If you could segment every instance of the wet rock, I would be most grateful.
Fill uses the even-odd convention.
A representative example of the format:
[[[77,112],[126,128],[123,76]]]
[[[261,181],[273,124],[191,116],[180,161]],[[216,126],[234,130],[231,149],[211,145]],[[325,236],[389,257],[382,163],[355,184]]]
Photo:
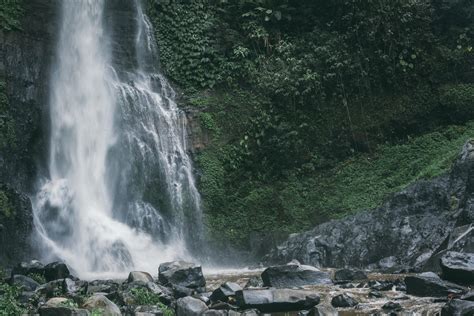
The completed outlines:
[[[23,290],[28,291],[35,291],[40,285],[40,284],[31,278],[23,275],[15,275],[10,279],[10,284],[18,286],[22,288]]]
[[[211,316],[226,316],[228,315],[228,311],[226,310],[218,310],[210,309],[212,310],[208,310],[203,313],[202,314],[202,315]],[[237,315],[240,315],[240,313],[237,313]]]
[[[68,268],[66,264],[62,262],[52,262],[54,263],[47,264],[44,268],[44,276],[47,282],[54,281],[54,280],[63,279],[71,275]]]
[[[159,282],[166,286],[175,286],[194,289],[199,289],[205,287],[206,283],[205,279],[203,275],[201,266],[198,266],[193,263],[186,262],[182,261],[175,261],[173,262],[164,263],[159,266]]]
[[[384,295],[378,291],[372,291],[368,293],[368,297],[373,298],[382,298]]]
[[[224,302],[228,302],[229,298],[230,297],[234,297],[236,292],[243,289],[237,284],[232,282],[227,282],[223,284],[220,287],[214,291],[210,297],[211,301],[215,302],[219,301]]]
[[[80,309],[73,307],[68,307],[71,303],[70,299],[60,297],[56,297],[48,300],[39,310],[40,316],[85,316],[90,315],[88,311],[84,309]]]
[[[6,196],[9,209],[4,211],[0,208],[0,266],[12,266],[21,260],[27,258],[31,258],[31,246],[30,239],[33,229],[33,214],[31,202],[28,196],[9,186],[2,184],[2,176],[6,170],[2,168],[6,162],[5,159],[14,149],[9,147],[2,150],[0,162],[0,191]],[[26,275],[31,271],[32,265],[28,263],[24,263],[27,267],[23,269],[16,267],[12,273]],[[18,177],[17,173],[14,178],[5,178],[6,182],[11,183]],[[0,54],[2,58],[1,64],[5,55],[1,55],[2,47],[6,44],[2,42],[0,45]],[[15,103],[11,105],[12,110],[20,105]],[[20,170],[10,170],[7,172],[20,172]],[[18,117],[18,120],[26,119]],[[2,114],[6,114],[3,109]],[[30,271],[24,271],[29,269],[30,267]]]
[[[163,310],[158,306],[152,306],[149,305],[145,306],[140,306],[136,307],[134,312],[134,316],[163,316],[164,314]]]
[[[89,282],[88,286],[87,291],[88,294],[101,293],[110,293],[115,292],[119,289],[119,284],[116,282],[112,280],[96,280]]]
[[[439,276],[434,273],[430,272],[426,272],[421,274],[412,276],[406,276],[405,281],[407,290],[407,294],[418,296],[427,297],[445,297],[451,294],[461,294],[467,292],[467,289],[461,286],[448,282],[441,280]]]
[[[24,275],[26,276],[34,274],[44,276],[44,266],[40,261],[36,260],[32,260],[28,262],[22,262],[13,268],[11,272],[11,275]]]
[[[440,264],[442,271],[443,278],[448,280],[454,282],[465,284],[474,284],[474,253],[463,253],[449,251],[440,259]]]
[[[469,292],[462,296],[461,295],[461,300],[474,301],[474,291],[469,291]]]
[[[334,274],[334,281],[346,281],[363,280],[367,279],[367,275],[361,270],[354,269],[350,269],[344,268],[346,269],[341,269],[336,271]]]
[[[84,309],[75,308],[63,307],[41,307],[39,310],[39,315],[42,316],[89,316],[90,314],[88,310]]]
[[[247,290],[236,291],[236,300],[239,307],[244,309],[251,308],[257,309],[261,312],[281,312],[303,310],[307,310],[320,303],[320,297],[316,294],[312,292],[302,290],[282,289],[247,289]]]
[[[371,289],[375,291],[388,291],[392,290],[395,286],[394,282],[390,281],[370,281],[368,284]]]
[[[402,310],[402,306],[398,303],[392,302],[390,301],[383,305],[382,308],[385,311],[391,311],[389,312],[396,311],[400,311]]]
[[[241,313],[241,316],[257,316],[259,315],[259,311],[255,309],[248,309],[250,310],[246,310]]]
[[[306,315],[311,316],[336,316],[338,315],[338,311],[333,307],[329,305],[318,305],[309,310],[308,314]]]
[[[348,307],[353,307],[358,305],[359,304],[355,299],[348,295],[344,293],[339,295],[338,295],[333,298],[332,297],[331,303],[333,307],[337,307],[338,308],[343,307],[341,308]]]
[[[381,206],[373,210],[358,213],[339,220],[335,220],[318,225],[313,230],[297,234],[293,234],[283,243],[272,250],[265,260],[267,264],[281,263],[296,258],[301,262],[319,267],[365,267],[372,266],[383,270],[396,271],[412,271],[421,270],[436,250],[443,248],[443,244],[455,227],[472,223],[469,219],[474,212],[474,190],[473,180],[474,176],[474,141],[468,141],[464,146],[459,158],[449,173],[431,180],[422,180],[393,195]]]
[[[103,314],[105,315],[114,316],[120,316],[121,314],[120,310],[118,306],[103,295],[99,294],[96,294],[90,297],[84,302],[83,307],[91,311],[101,309]]]
[[[328,273],[320,271],[316,268],[311,266],[295,264],[289,264],[285,265],[277,266],[267,268],[261,275],[264,286],[282,288],[287,288],[307,285],[328,284],[332,284],[332,281]]]
[[[79,280],[76,281],[70,278],[65,278],[62,283],[63,293],[64,293],[71,296],[78,294],[82,295],[87,293],[88,287],[88,283],[87,281]]]
[[[207,312],[208,308],[205,303],[198,299],[191,297],[185,297],[177,300],[177,304],[176,313],[177,316],[197,316],[202,315],[206,310]]]
[[[140,271],[132,271],[131,273],[130,271],[128,278],[127,277],[127,282],[141,281],[146,283],[147,282],[153,282],[153,278],[149,273]]]
[[[212,292],[208,292],[204,293],[200,293],[193,296],[195,298],[199,299],[205,303],[207,305],[209,305],[211,302],[210,297],[212,294]]]
[[[209,309],[218,310],[235,310],[239,309],[235,306],[228,303],[222,302],[216,302],[218,303],[213,303],[209,308]]]
[[[46,298],[52,298],[56,296],[64,294],[63,285],[63,281],[61,280],[55,280],[39,286],[35,291],[37,294]]]
[[[264,287],[263,282],[263,281],[260,276],[254,276],[249,279],[244,287],[245,289],[250,288],[259,288]]]
[[[355,285],[351,283],[344,283],[339,286],[342,289],[346,289],[355,288]]]
[[[444,306],[443,307],[441,312],[441,316],[467,316],[474,315],[474,302],[455,299],[454,299],[450,301]]]

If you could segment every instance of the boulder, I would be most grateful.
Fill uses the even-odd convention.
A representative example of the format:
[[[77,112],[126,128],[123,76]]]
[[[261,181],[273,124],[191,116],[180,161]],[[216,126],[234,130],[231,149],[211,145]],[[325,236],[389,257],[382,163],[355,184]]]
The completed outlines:
[[[234,297],[236,292],[243,289],[237,284],[232,282],[226,282],[214,291],[210,297],[210,300],[214,302],[220,301],[223,302],[227,302],[229,301],[229,297]]]
[[[424,297],[445,297],[451,294],[461,294],[467,292],[467,289],[461,286],[448,282],[441,280],[439,276],[434,273],[430,272],[426,272],[418,275],[408,276],[405,279],[406,286],[407,290],[407,294]]]
[[[474,290],[473,292],[472,290],[465,294],[466,295],[461,296],[461,300],[473,301],[474,303]]]
[[[333,307],[329,305],[319,305],[314,307],[309,310],[307,316],[338,316],[338,311]]]
[[[134,312],[134,316],[163,316],[164,314],[163,310],[158,306],[151,306],[147,305],[149,306],[140,306],[136,307]]]
[[[469,316],[474,315],[474,302],[470,301],[466,301],[457,299],[452,299],[454,300],[450,300],[445,306],[444,305],[441,312],[441,316]]]
[[[101,309],[103,314],[105,315],[112,316],[120,316],[121,314],[119,307],[102,294],[95,294],[90,297],[84,302],[83,307],[91,311]]]
[[[71,305],[71,301],[69,299],[60,297],[56,297],[48,300],[39,310],[40,316],[86,316],[90,315],[89,311],[83,309],[79,309],[75,307],[69,306],[67,305]]]
[[[44,274],[44,266],[40,261],[36,260],[32,260],[28,262],[22,262],[13,268],[11,272],[11,275],[22,275],[29,276],[27,275],[37,274],[43,276]]]
[[[44,268],[44,276],[47,282],[66,278],[70,276],[70,273],[68,268],[66,264],[62,262],[53,262],[49,264],[47,264]]]
[[[337,270],[334,274],[334,281],[338,282],[343,281],[365,280],[368,278],[365,272],[361,270],[344,268],[344,269]]]
[[[313,292],[303,290],[281,289],[247,289],[247,290],[236,291],[236,301],[238,306],[243,309],[257,309],[263,313],[295,311],[309,309],[320,303],[320,297]]]
[[[89,283],[87,289],[87,294],[102,293],[109,293],[116,292],[119,288],[119,284],[116,282],[112,280],[95,280],[90,282]]]
[[[448,280],[454,282],[465,284],[474,284],[474,253],[461,253],[457,252],[449,251],[440,259],[440,265],[442,270],[442,274],[443,278]]]
[[[288,288],[308,285],[331,284],[332,283],[329,273],[323,272],[312,266],[296,264],[291,263],[291,264],[270,267],[263,271],[261,276],[264,286],[280,288]]]
[[[137,271],[134,271],[130,272],[128,277],[127,282],[141,281],[146,283],[147,282],[153,282],[153,278],[150,274],[146,272]]]
[[[87,316],[91,315],[88,310],[84,309],[75,308],[63,307],[41,307],[39,310],[39,315],[42,316]]]
[[[217,310],[211,309],[202,313],[202,315],[211,316],[228,316],[228,311],[226,310]],[[240,315],[240,313],[236,313],[239,315]]]
[[[343,293],[332,298],[331,303],[332,306],[338,308],[353,307],[358,305],[360,303],[353,298],[347,294],[345,293]]]
[[[386,303],[382,306],[382,309],[387,312],[395,312],[400,311],[402,310],[402,306],[398,303],[390,301]]]
[[[22,288],[25,291],[35,291],[40,285],[40,284],[31,278],[23,275],[13,275],[13,276],[10,281],[10,284],[15,285]]]
[[[204,312],[208,310],[208,308],[205,303],[200,300],[196,298],[191,297],[187,297],[181,298],[177,300],[176,305],[177,305],[176,310],[176,315],[179,316],[199,316],[203,314]]]
[[[182,261],[176,261],[164,263],[159,266],[159,282],[165,286],[175,286],[194,289],[199,289],[205,287],[206,283],[205,279],[203,275],[201,266],[198,266],[193,263],[186,262]]]

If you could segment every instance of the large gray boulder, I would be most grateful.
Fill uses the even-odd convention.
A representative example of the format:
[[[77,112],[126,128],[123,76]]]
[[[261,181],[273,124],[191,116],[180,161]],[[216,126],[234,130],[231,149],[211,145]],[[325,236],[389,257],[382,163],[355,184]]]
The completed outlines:
[[[120,316],[121,312],[118,306],[103,295],[101,294],[94,294],[85,301],[83,305],[84,308],[90,311],[99,310],[101,310],[103,315],[112,316]]]
[[[307,285],[332,284],[332,282],[329,273],[323,272],[314,267],[306,265],[302,265],[295,263],[289,263],[291,264],[270,267],[263,271],[261,276],[264,286],[280,288],[289,288]]]
[[[454,282],[465,284],[474,284],[474,253],[462,253],[449,251],[440,260],[440,264],[443,274],[443,278],[448,280]]]
[[[320,303],[320,297],[313,292],[303,290],[281,289],[248,289],[236,292],[237,305],[243,309],[250,309],[254,308],[264,313],[281,312],[307,310]]]
[[[461,286],[448,282],[442,280],[439,276],[434,273],[430,272],[426,272],[418,275],[408,276],[405,279],[407,294],[424,297],[446,297],[451,294],[455,294],[459,295],[467,292],[467,289]]]
[[[205,279],[203,275],[201,266],[196,265],[193,263],[181,261],[174,261],[161,264],[158,270],[159,274],[158,278],[160,283],[166,286],[180,287],[184,288],[195,289],[199,289],[205,287],[206,283]]]
[[[181,298],[177,300],[176,305],[176,315],[179,316],[199,316],[203,314],[204,312],[208,310],[208,308],[206,304],[200,300],[196,298],[191,297],[187,297]]]
[[[454,299],[450,301],[444,306],[443,307],[441,312],[441,316],[470,316],[474,315],[474,302],[455,299]]]

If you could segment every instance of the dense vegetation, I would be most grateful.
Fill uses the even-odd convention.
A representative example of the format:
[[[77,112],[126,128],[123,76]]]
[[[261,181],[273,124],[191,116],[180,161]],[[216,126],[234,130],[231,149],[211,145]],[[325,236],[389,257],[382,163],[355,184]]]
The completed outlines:
[[[239,245],[246,246],[252,233],[264,232],[276,235],[305,229],[319,222],[357,210],[376,206],[389,194],[420,178],[436,176],[447,169],[464,141],[474,134],[474,125],[465,123],[474,118],[473,51],[473,0],[445,2],[423,0],[413,1],[322,1],[252,0],[230,1],[150,1],[149,13],[155,26],[162,68],[184,93],[188,105],[201,110],[200,122],[213,141],[196,156],[201,171],[200,184],[210,231]]]

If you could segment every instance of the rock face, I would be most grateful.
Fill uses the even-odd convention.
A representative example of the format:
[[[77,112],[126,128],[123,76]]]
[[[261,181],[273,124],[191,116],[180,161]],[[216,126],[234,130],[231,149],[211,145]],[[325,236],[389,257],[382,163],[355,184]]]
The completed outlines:
[[[44,276],[47,282],[49,282],[55,280],[67,278],[70,274],[69,270],[66,264],[62,262],[54,262],[47,264],[44,269]]]
[[[204,312],[208,310],[208,308],[205,303],[198,299],[191,297],[188,297],[190,296],[178,299],[176,305],[177,303],[176,314],[178,316],[198,316],[203,314]]]
[[[320,303],[320,297],[314,293],[302,290],[280,289],[250,289],[248,290],[243,290],[236,292],[236,296],[237,304],[239,307],[244,309],[249,308],[249,309],[254,308],[264,313],[294,311],[303,310],[307,310]]]
[[[465,284],[474,284],[474,253],[465,253],[453,252],[449,251],[440,259],[440,264],[443,274],[443,278],[448,280],[454,282]]]
[[[55,0],[30,0],[21,2],[23,12],[20,18],[21,30],[6,31],[0,29],[0,83],[5,85],[5,92],[8,102],[8,107],[5,112],[0,113],[2,119],[7,118],[12,127],[12,136],[8,138],[6,145],[0,145],[0,194],[5,194],[8,201],[10,212],[5,212],[5,207],[0,204],[0,265],[8,266],[25,259],[30,259],[33,254],[29,244],[29,237],[32,231],[33,219],[30,202],[26,194],[31,192],[33,181],[37,174],[37,158],[44,155],[47,147],[44,137],[44,114],[47,110],[50,71],[58,28],[58,14],[61,1]]]
[[[226,302],[228,301],[230,297],[234,297],[237,291],[243,290],[242,289],[238,284],[231,282],[226,282],[214,291],[210,297],[210,300],[214,302],[219,302],[217,301]]]
[[[159,275],[159,282],[166,286],[174,286],[192,289],[196,289],[203,288],[206,284],[206,282],[203,275],[201,266],[198,266],[192,263],[181,261],[170,262],[161,264],[158,269]]]
[[[296,259],[305,264],[309,264],[319,267],[365,267],[390,271],[405,270],[420,270],[430,262],[430,258],[455,246],[457,251],[465,252],[466,248],[473,247],[472,232],[468,231],[474,217],[474,141],[468,141],[464,146],[458,159],[449,173],[429,181],[419,181],[389,198],[383,205],[376,209],[359,213],[345,218],[324,223],[307,232],[292,235],[282,244],[274,249],[266,258],[266,263],[281,263]],[[464,240],[460,243],[451,238],[451,243],[448,242],[452,234],[463,234]]]
[[[355,269],[350,269],[344,268],[346,269],[341,269],[336,271],[334,274],[334,281],[340,282],[341,281],[365,280],[368,278],[366,274],[363,271]]]
[[[131,272],[130,272],[128,277],[127,282],[131,283],[132,282],[139,281],[147,283],[148,282],[153,282],[153,278],[152,277],[149,273],[145,272],[137,271],[133,271]]]
[[[84,308],[91,311],[101,309],[103,314],[105,315],[114,316],[120,316],[121,314],[120,310],[117,305],[116,305],[106,297],[104,295],[96,294],[87,299],[83,305]]]
[[[443,281],[439,276],[434,273],[430,272],[426,272],[419,275],[413,276],[407,276],[405,279],[407,294],[418,296],[445,297],[446,297],[450,294],[461,294],[467,292],[467,289],[455,284],[448,282]]]
[[[291,263],[286,265],[270,267],[263,272],[261,276],[264,286],[280,288],[288,288],[306,285],[329,284],[333,284],[328,273],[320,271],[314,267],[310,266]]]
[[[443,307],[441,312],[441,316],[465,316],[474,315],[474,302],[455,299],[454,299],[449,302]]]
[[[6,266],[27,258],[31,255],[31,251],[29,239],[33,228],[33,216],[31,203],[28,197],[18,191],[4,185],[0,185],[0,254],[0,265]]]
[[[331,300],[331,302],[332,306],[340,308],[353,307],[358,305],[359,304],[355,299],[350,296],[346,294],[341,294],[336,296]]]

